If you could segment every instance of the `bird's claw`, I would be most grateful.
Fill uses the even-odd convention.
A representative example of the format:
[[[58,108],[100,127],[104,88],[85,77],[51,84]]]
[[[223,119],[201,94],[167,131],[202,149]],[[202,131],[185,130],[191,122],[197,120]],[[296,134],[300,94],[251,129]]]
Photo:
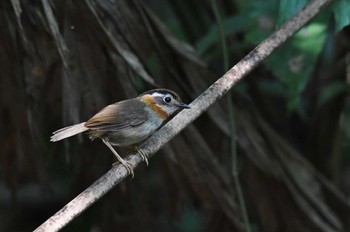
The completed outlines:
[[[133,177],[134,179],[134,172],[132,166],[129,164],[131,163],[129,163],[123,159],[124,160],[119,160],[119,163],[118,161],[113,164],[114,165],[116,165],[120,163],[126,168],[128,176],[130,174],[132,179]]]
[[[146,152],[141,149],[137,149],[138,152],[142,159],[146,164],[147,167],[149,164],[148,160],[148,156]]]

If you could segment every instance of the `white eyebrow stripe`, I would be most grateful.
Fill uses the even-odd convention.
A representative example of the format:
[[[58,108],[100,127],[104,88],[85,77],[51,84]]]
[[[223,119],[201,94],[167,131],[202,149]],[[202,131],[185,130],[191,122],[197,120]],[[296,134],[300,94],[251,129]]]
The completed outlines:
[[[151,94],[156,97],[162,97],[166,95],[158,92],[155,92]]]

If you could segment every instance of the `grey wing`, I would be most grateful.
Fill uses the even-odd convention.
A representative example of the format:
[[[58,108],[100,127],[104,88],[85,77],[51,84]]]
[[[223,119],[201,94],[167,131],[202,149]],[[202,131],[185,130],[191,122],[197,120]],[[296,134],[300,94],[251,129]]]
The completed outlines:
[[[119,130],[124,128],[133,127],[141,124],[147,121],[149,117],[149,113],[144,109],[145,104],[136,99],[128,99],[130,100],[125,100],[108,106],[104,108],[85,123],[85,126],[91,129],[102,131]]]

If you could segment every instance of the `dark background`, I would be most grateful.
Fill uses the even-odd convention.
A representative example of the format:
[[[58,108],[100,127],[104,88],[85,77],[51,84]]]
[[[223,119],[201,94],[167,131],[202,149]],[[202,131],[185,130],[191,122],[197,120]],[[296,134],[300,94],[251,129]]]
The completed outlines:
[[[30,231],[37,227],[107,171],[114,161],[114,157],[101,141],[90,141],[84,134],[56,143],[49,142],[50,134],[59,128],[86,120],[107,104],[133,97],[142,92],[159,86],[174,89],[188,104],[225,72],[225,61],[230,68],[304,5],[307,1],[262,1],[244,0],[194,1],[117,0],[107,1],[86,0],[82,1],[27,1],[0,1],[0,228],[4,231]],[[225,97],[169,143],[151,159],[149,167],[142,165],[136,170],[134,179],[128,178],[66,227],[64,231],[244,231],[245,226],[237,194],[237,184],[230,141],[230,123],[234,119],[239,182],[242,188],[250,227],[255,231],[349,231],[350,152],[349,57],[350,32],[347,19],[349,3],[344,0],[329,6],[231,91],[231,95]],[[227,60],[223,56],[220,32],[225,36]],[[213,14],[216,5],[221,21]],[[229,115],[231,106],[235,116]]]

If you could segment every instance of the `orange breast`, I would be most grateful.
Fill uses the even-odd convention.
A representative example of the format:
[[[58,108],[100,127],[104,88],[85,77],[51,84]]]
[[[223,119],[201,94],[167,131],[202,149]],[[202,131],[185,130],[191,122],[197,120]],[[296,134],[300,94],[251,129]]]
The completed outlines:
[[[166,112],[160,107],[154,103],[153,98],[151,95],[144,95],[146,96],[142,96],[143,100],[153,111],[157,113],[160,118],[164,120],[168,118],[168,116],[167,112]]]

